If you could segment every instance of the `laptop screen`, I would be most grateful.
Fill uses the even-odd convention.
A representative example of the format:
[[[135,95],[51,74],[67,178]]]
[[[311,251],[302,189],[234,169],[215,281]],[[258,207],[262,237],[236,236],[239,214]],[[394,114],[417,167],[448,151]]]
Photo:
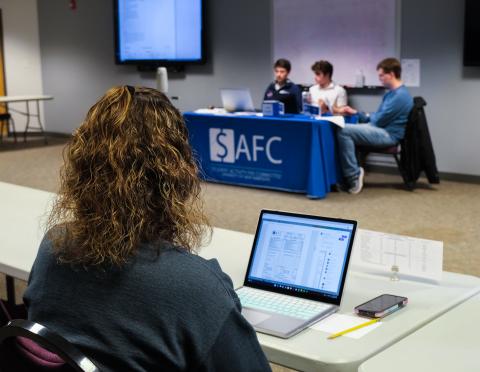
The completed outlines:
[[[221,89],[221,97],[223,106],[226,111],[231,112],[239,111],[250,112],[254,112],[255,110],[249,89],[238,88],[236,89]]]
[[[356,227],[356,221],[343,220],[271,211],[262,211],[257,228],[255,239],[245,280],[245,285],[308,298],[339,304],[344,284]]]

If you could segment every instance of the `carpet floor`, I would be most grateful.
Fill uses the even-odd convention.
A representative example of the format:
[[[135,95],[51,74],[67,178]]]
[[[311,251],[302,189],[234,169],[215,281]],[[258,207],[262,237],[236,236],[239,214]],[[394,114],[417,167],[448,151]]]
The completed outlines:
[[[480,185],[455,182],[443,182],[439,185],[429,186],[425,179],[421,179],[418,188],[411,192],[404,190],[400,176],[375,173],[366,173],[364,190],[358,195],[336,192],[331,193],[323,200],[309,200],[306,195],[209,183],[203,183],[202,188],[206,212],[213,226],[250,233],[254,233],[260,209],[275,209],[351,219],[357,220],[361,228],[444,241],[444,270],[472,275],[480,276],[480,249],[478,245],[480,238]],[[0,144],[0,181],[27,186],[53,192],[58,188],[58,172],[62,162],[62,149],[66,140],[52,137],[46,147],[41,140],[30,140],[26,144],[20,143],[16,145],[9,143]],[[17,292],[20,299],[25,287],[24,283],[17,281]],[[0,296],[5,297],[3,278],[0,278]],[[283,368],[275,366],[275,371],[284,371]]]

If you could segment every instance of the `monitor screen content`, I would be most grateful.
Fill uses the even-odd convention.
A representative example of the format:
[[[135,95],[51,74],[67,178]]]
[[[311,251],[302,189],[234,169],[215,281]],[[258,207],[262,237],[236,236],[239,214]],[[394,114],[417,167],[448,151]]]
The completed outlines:
[[[117,61],[121,63],[136,61],[202,61],[202,0],[116,0]]]
[[[259,228],[256,244],[247,278],[247,282],[252,284],[259,283],[296,292],[310,293],[315,292],[327,297],[336,298],[340,295],[343,275],[346,269],[350,243],[355,225],[351,223],[336,222],[303,217],[264,213]]]

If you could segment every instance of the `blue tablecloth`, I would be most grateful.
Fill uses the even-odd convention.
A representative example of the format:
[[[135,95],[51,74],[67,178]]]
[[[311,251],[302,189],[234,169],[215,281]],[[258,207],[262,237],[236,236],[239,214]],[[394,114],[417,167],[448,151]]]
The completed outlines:
[[[191,144],[202,168],[202,175],[205,180],[209,181],[305,193],[311,198],[324,198],[333,184],[337,182],[338,167],[335,150],[334,124],[325,121],[312,119],[302,115],[290,115],[280,118],[252,116],[199,114],[187,112],[184,116],[189,132]]]

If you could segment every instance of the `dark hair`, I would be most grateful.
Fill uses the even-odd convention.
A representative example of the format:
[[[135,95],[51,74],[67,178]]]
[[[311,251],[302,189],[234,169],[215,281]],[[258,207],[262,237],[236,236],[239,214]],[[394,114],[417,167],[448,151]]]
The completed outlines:
[[[333,65],[329,62],[325,60],[319,60],[321,61],[317,61],[312,65],[311,69],[316,73],[323,73],[324,75],[328,75],[331,78],[333,74]]]
[[[274,68],[280,67],[278,68],[283,68],[287,70],[287,72],[290,72],[291,68],[291,64],[289,60],[281,58],[282,59],[278,59],[275,63],[274,66]]]
[[[61,261],[91,265],[109,263],[121,265],[135,254],[141,243],[169,242],[191,252],[200,245],[204,232],[209,229],[206,217],[203,213],[197,165],[188,141],[188,133],[182,116],[164,94],[151,88],[124,86],[110,89],[88,112],[85,121],[74,133],[64,152],[64,163],[61,174],[61,186],[50,219],[49,227],[65,225],[65,236],[52,236],[55,251]]]
[[[398,59],[394,58],[387,58],[379,62],[377,66],[377,70],[381,69],[386,73],[391,73],[393,72],[396,78],[399,79],[401,78],[401,70],[402,70],[400,61]]]

